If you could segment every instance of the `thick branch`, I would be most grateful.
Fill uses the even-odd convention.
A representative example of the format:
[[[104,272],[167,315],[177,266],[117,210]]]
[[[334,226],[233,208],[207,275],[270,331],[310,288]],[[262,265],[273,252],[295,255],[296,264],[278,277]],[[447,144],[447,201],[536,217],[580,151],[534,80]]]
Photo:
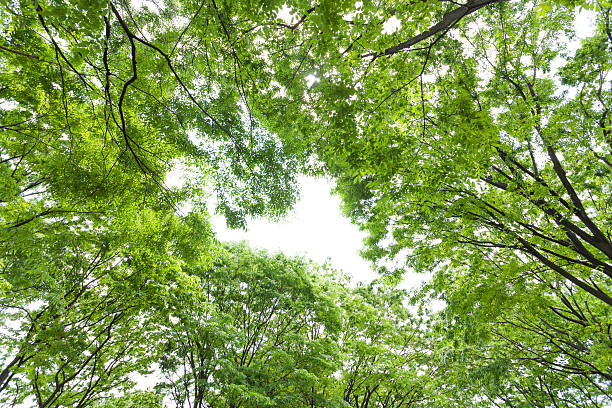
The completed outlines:
[[[466,4],[444,14],[442,20],[422,33],[392,47],[387,48],[376,56],[388,56],[409,48],[427,39],[432,36],[447,30],[463,18],[486,6],[506,0],[469,0]]]

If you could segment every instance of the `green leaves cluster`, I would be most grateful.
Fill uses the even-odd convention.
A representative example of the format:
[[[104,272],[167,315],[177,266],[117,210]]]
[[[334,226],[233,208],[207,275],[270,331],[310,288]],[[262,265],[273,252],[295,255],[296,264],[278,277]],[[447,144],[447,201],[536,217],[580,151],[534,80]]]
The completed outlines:
[[[200,300],[192,304],[183,302],[160,327],[159,337],[163,339],[160,366],[164,380],[156,388],[169,395],[177,406],[209,407],[325,407],[374,407],[415,406],[426,399],[423,394],[425,372],[416,374],[423,357],[424,340],[406,307],[407,295],[402,291],[389,289],[379,285],[361,286],[351,290],[333,271],[318,268],[302,260],[252,251],[243,245],[227,247],[227,252],[210,268],[197,271],[201,286]]]

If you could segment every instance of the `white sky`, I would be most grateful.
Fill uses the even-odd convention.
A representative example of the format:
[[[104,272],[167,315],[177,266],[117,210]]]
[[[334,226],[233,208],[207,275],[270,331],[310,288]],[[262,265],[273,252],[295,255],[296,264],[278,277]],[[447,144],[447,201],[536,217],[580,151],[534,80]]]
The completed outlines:
[[[596,15],[594,11],[586,10],[577,10],[576,15],[574,22],[574,29],[578,38],[580,39],[584,39],[593,35],[596,27]]]
[[[248,230],[231,230],[226,227],[224,218],[218,214],[212,218],[213,226],[220,241],[247,241],[250,246],[274,252],[281,252],[289,256],[303,256],[321,264],[327,261],[335,268],[345,272],[355,280],[369,282],[377,276],[359,255],[366,234],[341,214],[339,197],[330,195],[332,184],[329,180],[318,178],[300,177],[300,198],[293,210],[285,219],[275,222],[264,219],[249,220]]]
[[[225,242],[246,241],[252,248],[265,249],[272,253],[281,252],[288,256],[303,256],[320,264],[328,262],[336,269],[350,276],[353,284],[360,282],[367,283],[380,276],[372,270],[369,263],[360,257],[359,253],[363,246],[363,240],[367,234],[354,225],[340,211],[341,201],[339,197],[331,194],[334,182],[321,178],[304,177],[299,178],[300,188],[300,198],[288,216],[276,222],[265,219],[249,219],[247,231],[227,229],[224,217],[220,215],[213,215],[212,223],[218,239]],[[415,289],[430,278],[432,274],[420,274],[407,272],[398,287],[406,289]]]

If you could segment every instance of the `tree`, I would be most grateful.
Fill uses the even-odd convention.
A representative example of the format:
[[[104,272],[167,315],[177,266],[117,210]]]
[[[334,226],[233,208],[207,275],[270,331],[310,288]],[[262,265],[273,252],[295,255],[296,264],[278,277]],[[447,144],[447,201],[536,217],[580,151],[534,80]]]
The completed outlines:
[[[341,313],[337,305],[338,283],[302,260],[251,250],[243,245],[227,246],[227,252],[210,268],[195,267],[192,272],[200,279],[201,291],[195,304],[181,302],[161,328],[161,336],[164,340],[164,351],[160,364],[161,370],[168,380],[157,387],[167,390],[177,405],[197,407],[281,406],[290,407],[321,406],[325,400],[322,392],[338,364],[337,333],[341,325]]]
[[[473,25],[458,31],[460,36],[441,38],[436,56],[437,65],[431,65],[411,87],[394,87],[392,108],[383,104],[370,111],[376,92],[357,91],[356,102],[346,103],[340,131],[327,130],[330,147],[323,153],[329,169],[340,177],[338,189],[345,201],[347,212],[370,233],[366,254],[373,260],[387,259],[420,271],[438,271],[430,290],[448,303],[445,323],[456,341],[481,342],[482,364],[499,359],[501,371],[512,377],[528,372],[543,382],[526,384],[509,379],[505,383],[522,404],[585,406],[609,402],[610,361],[609,310],[612,305],[609,268],[611,248],[608,216],[610,157],[609,81],[605,77],[610,67],[609,10],[600,8],[598,31],[560,68],[555,67],[568,37],[571,18],[562,8],[542,19],[531,9],[505,2],[483,11]],[[357,137],[341,137],[349,130]],[[509,395],[505,405],[517,403]]]
[[[418,329],[421,323],[409,311],[406,304],[408,297],[404,291],[393,289],[380,285],[371,284],[367,286],[359,286],[343,300],[346,316],[340,342],[341,346],[343,367],[337,385],[339,393],[348,406],[356,408],[390,408],[428,406],[429,393],[426,380],[433,372],[426,364],[427,358],[424,353],[423,333]]]
[[[96,405],[96,407],[103,408],[163,408],[162,399],[160,395],[151,392],[143,391],[137,391],[118,397],[108,398],[103,402]]]
[[[348,289],[338,275],[296,259],[252,250],[242,244],[226,246],[227,252],[210,268],[195,268],[191,271],[200,278],[201,292],[197,298],[169,302],[177,307],[169,312],[169,318],[159,326],[159,338],[164,339],[160,362],[161,372],[166,379],[156,387],[171,397],[177,406],[204,407],[296,407],[383,408],[427,406],[430,396],[429,377],[434,374],[437,366],[429,363],[427,335],[421,326],[423,321],[411,315],[407,306],[407,292],[375,284]]]
[[[189,52],[199,46],[188,42],[175,49],[185,31],[174,27],[171,20],[191,11],[190,4],[153,10],[145,8],[133,9],[127,3],[83,2],[73,5],[60,1],[22,1],[1,5],[0,63],[2,67],[0,97],[0,240],[9,244],[0,251],[1,319],[11,330],[2,333],[0,389],[4,403],[17,403],[32,395],[39,406],[86,405],[123,381],[130,370],[143,369],[151,353],[143,339],[150,334],[143,325],[164,308],[164,296],[174,290],[188,290],[191,279],[180,269],[192,259],[211,259],[216,246],[206,221],[200,217],[175,215],[178,206],[187,199],[199,200],[211,182],[217,188],[219,208],[233,225],[244,225],[245,215],[282,213],[294,200],[296,159],[300,149],[269,134],[255,120],[245,119],[232,81],[227,88],[222,77],[201,86],[202,73],[186,60]],[[196,182],[171,191],[164,184],[168,171],[180,164],[197,170]]]
[[[0,258],[3,262],[2,277],[9,284],[0,297],[2,308],[0,315],[3,327],[10,328],[1,335],[2,361],[0,376],[0,396],[5,404],[18,404],[26,400],[39,407],[64,406],[86,406],[115,388],[128,385],[127,375],[136,371],[147,371],[156,349],[149,342],[155,342],[150,327],[166,309],[167,297],[174,292],[188,292],[193,289],[192,280],[181,267],[184,263],[197,261],[204,264],[214,258],[214,249],[208,224],[203,218],[193,215],[180,219],[176,216],[148,211],[138,211],[107,225],[95,224],[93,228],[84,228],[78,219],[71,223],[59,221],[50,225],[40,218],[17,230],[37,228],[28,239],[14,240],[11,246],[3,247]]]
[[[610,166],[610,12],[606,4],[597,5],[599,30],[576,53],[564,55],[565,40],[571,37],[571,8],[581,1],[509,2],[491,0],[389,3],[323,1],[254,3],[185,1],[135,7],[125,2],[90,2],[71,5],[59,0],[13,2],[2,6],[0,117],[0,240],[9,244],[0,250],[0,319],[15,328],[2,333],[1,399],[18,404],[31,394],[39,406],[85,406],[157,357],[159,349],[142,347],[147,336],[165,336],[168,353],[163,363],[178,403],[242,405],[379,405],[421,401],[442,406],[578,406],[609,403],[612,252],[608,211]],[[233,226],[244,226],[247,215],[281,215],[295,200],[295,175],[303,170],[335,176],[348,214],[370,233],[365,254],[380,265],[380,271],[398,278],[406,267],[437,274],[420,297],[444,299],[448,307],[435,319],[442,348],[411,359],[423,340],[403,345],[414,333],[393,319],[406,318],[396,295],[374,289],[342,292],[337,284],[317,282],[299,262],[240,251],[211,268],[217,247],[206,221],[197,215],[177,216],[177,207],[187,199],[198,205],[208,182],[216,190],[219,210]],[[335,296],[383,322],[381,338],[361,322],[355,327],[342,326],[343,343],[331,299]],[[417,377],[422,367],[450,374],[442,384],[443,396],[437,399]],[[171,191],[164,185],[168,171],[180,164],[192,169],[195,181]],[[297,14],[291,22],[278,19],[281,6]],[[393,306],[393,318],[376,314],[375,309]],[[348,373],[336,359],[338,350],[347,357]],[[161,321],[155,332],[140,325]],[[345,309],[346,320],[359,319]]]
[[[217,48],[223,46],[225,39],[207,31],[206,25],[176,27],[173,22],[193,16],[195,5],[188,2],[136,9],[124,2],[85,2],[69,5],[60,0],[7,3],[2,9],[3,29],[0,52],[3,86],[0,93],[3,137],[0,142],[4,177],[10,182],[3,201],[10,202],[16,213],[4,222],[16,227],[34,217],[45,217],[77,211],[106,211],[110,202],[120,205],[125,190],[131,191],[130,199],[142,200],[145,204],[154,203],[155,190],[164,190],[165,174],[179,163],[193,167],[200,175],[199,183],[191,186],[191,194],[201,192],[203,182],[215,185],[219,208],[233,225],[243,225],[245,215],[279,215],[294,201],[296,160],[300,155],[299,143],[270,134],[253,118],[244,111],[233,72],[227,72],[225,65],[235,63]],[[162,198],[174,204],[186,197],[167,194]],[[43,197],[48,201],[43,206],[38,199]]]

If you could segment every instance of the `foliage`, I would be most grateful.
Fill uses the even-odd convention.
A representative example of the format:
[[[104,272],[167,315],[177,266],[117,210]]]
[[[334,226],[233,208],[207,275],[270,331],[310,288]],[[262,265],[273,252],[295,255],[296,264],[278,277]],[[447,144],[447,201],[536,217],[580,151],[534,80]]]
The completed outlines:
[[[5,3],[0,11],[3,28],[1,43],[2,87],[0,91],[2,131],[1,147],[3,176],[9,182],[2,193],[13,210],[4,221],[8,225],[20,225],[32,218],[78,211],[96,212],[108,210],[109,203],[117,205],[136,200],[155,205],[158,190],[165,191],[165,174],[178,163],[192,167],[203,177],[190,188],[191,195],[201,193],[203,183],[215,185],[219,209],[232,225],[244,225],[245,215],[282,214],[294,200],[296,159],[301,154],[297,143],[272,135],[244,110],[233,71],[210,65],[210,58],[222,67],[236,62],[216,48],[224,46],[225,40],[207,32],[207,28],[195,25],[185,39],[186,30],[173,22],[192,15],[194,4],[169,3],[157,8],[146,6],[134,10],[127,3],[85,2],[72,5],[60,0],[45,1]],[[184,195],[164,194],[161,198],[172,203],[185,199]],[[208,58],[200,58],[208,46],[217,51]]]
[[[0,8],[0,77],[0,240],[9,244],[0,248],[1,318],[4,329],[0,336],[1,354],[0,391],[3,404],[31,403],[40,406],[84,406],[115,387],[130,385],[125,376],[136,370],[146,370],[155,350],[144,340],[153,341],[148,325],[166,313],[169,293],[192,291],[194,279],[182,267],[197,262],[203,265],[215,258],[216,245],[205,215],[176,216],[178,205],[187,200],[202,200],[209,184],[217,189],[218,207],[232,225],[243,225],[246,215],[283,213],[293,200],[299,147],[269,134],[254,119],[245,119],[233,81],[222,76],[201,85],[202,74],[185,58],[198,45],[183,43],[185,47],[174,55],[181,32],[170,17],[192,12],[190,6],[131,9],[129,5],[106,2],[82,2],[75,4],[54,0],[3,2]],[[168,171],[180,165],[194,169],[196,180],[182,188],[167,189],[165,183]],[[195,204],[200,212],[206,206]]]
[[[573,4],[559,4],[543,17],[539,12],[542,5],[534,2],[491,2],[474,14],[470,10],[478,2],[468,2],[460,19],[451,6],[410,3],[375,10],[370,4],[337,6],[330,15],[351,17],[323,20],[325,12],[316,7],[302,14],[286,35],[274,29],[270,35],[276,80],[286,93],[270,100],[266,123],[281,134],[296,131],[311,141],[323,171],[338,177],[338,190],[351,217],[370,233],[364,255],[381,265],[380,271],[399,280],[406,268],[423,272],[436,271],[436,279],[425,290],[448,304],[441,324],[450,326],[457,351],[477,347],[480,358],[472,371],[485,370],[492,353],[502,358],[490,364],[502,387],[495,393],[481,391],[463,404],[495,404],[503,394],[508,405],[601,405],[609,401],[611,276],[612,248],[608,214],[610,161],[610,27],[608,5],[598,5],[598,30],[592,38],[585,40],[574,54],[565,49],[572,35]],[[412,20],[390,36],[381,25],[392,15]],[[530,372],[538,382],[523,383],[511,380]],[[296,79],[305,80],[308,72],[318,77],[311,86]],[[302,103],[301,112],[293,104]]]
[[[163,408],[161,395],[150,392],[142,391],[137,391],[118,397],[108,398],[101,403],[96,405],[96,407],[103,408]]]
[[[3,292],[1,319],[5,330],[0,338],[3,351],[3,367],[0,378],[3,402],[18,403],[34,395],[38,406],[85,406],[101,394],[119,386],[128,387],[125,378],[130,372],[146,370],[153,354],[146,342],[154,341],[148,328],[166,308],[166,299],[172,291],[192,291],[192,280],[181,268],[191,253],[194,259],[204,262],[212,258],[209,226],[204,219],[192,215],[182,219],[145,210],[111,229],[97,223],[96,228],[83,228],[80,220],[70,223],[60,220],[50,224],[39,219],[17,230],[22,233],[36,226],[29,239],[13,240],[14,246],[3,248],[1,258],[4,262],[2,277],[11,285]]]
[[[101,406],[161,405],[156,395],[142,392],[109,399],[131,387],[128,374],[147,371],[155,361],[167,379],[157,387],[181,406],[488,407],[588,407],[609,405],[612,361],[612,243],[609,212],[611,163],[610,78],[612,41],[609,4],[569,0],[529,1],[474,0],[425,2],[185,1],[146,2],[18,0],[0,4],[0,242],[0,344],[0,404],[85,407],[104,397]],[[408,313],[406,293],[377,283],[352,289],[341,278],[300,260],[257,252],[240,245],[220,247],[207,221],[206,193],[214,189],[218,208],[232,226],[245,227],[247,216],[280,216],[294,203],[298,172],[325,173],[334,177],[347,214],[369,233],[364,254],[388,278],[399,280],[407,268],[435,276],[412,300],[422,311],[424,303],[441,299],[446,307],[439,313]],[[595,34],[568,51],[575,8],[595,10],[598,19]],[[166,187],[169,172],[187,168],[190,180],[178,187]],[[178,209],[187,201],[196,209],[187,216]],[[281,9],[293,14],[281,20]]]
[[[341,314],[337,305],[339,286],[329,277],[314,272],[311,266],[299,259],[289,259],[281,255],[272,256],[251,250],[243,245],[227,247],[227,252],[210,269],[200,268],[193,271],[202,284],[198,304],[186,306],[183,302],[162,328],[161,337],[165,339],[161,370],[168,379],[158,387],[167,390],[178,406],[306,406],[324,397],[315,390],[326,383],[339,364],[336,337],[341,324]]]
[[[413,407],[426,399],[423,394],[425,372],[417,375],[425,344],[405,305],[407,296],[405,292],[376,285],[348,289],[334,272],[316,268],[300,260],[253,251],[242,245],[227,246],[227,253],[211,268],[194,271],[201,280],[201,293],[196,303],[182,301],[160,328],[160,338],[165,339],[160,364],[161,372],[167,379],[156,387],[171,396],[177,406],[209,407],[325,407]]]
[[[403,291],[379,285],[371,284],[367,286],[359,286],[342,302],[347,314],[341,339],[343,367],[337,387],[345,402],[351,407],[382,407],[386,408],[428,406],[427,379],[433,373],[427,365],[427,358],[425,354],[426,344],[424,334],[419,328],[422,322],[412,316],[406,306],[407,294]]]

